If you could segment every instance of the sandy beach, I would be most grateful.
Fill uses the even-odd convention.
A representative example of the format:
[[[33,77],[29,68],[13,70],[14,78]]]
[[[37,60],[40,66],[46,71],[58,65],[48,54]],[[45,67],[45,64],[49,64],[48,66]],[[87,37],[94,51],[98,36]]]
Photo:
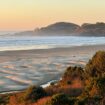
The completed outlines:
[[[101,50],[105,50],[105,45],[93,45],[89,46],[80,46],[64,48],[43,49],[39,50],[30,50],[12,51],[1,51],[0,54],[0,91],[4,91],[19,90],[23,89],[33,84],[37,85],[41,85],[46,83],[51,80],[54,80],[59,79],[64,72],[67,67],[76,65],[79,66],[84,66],[93,55],[96,51]]]

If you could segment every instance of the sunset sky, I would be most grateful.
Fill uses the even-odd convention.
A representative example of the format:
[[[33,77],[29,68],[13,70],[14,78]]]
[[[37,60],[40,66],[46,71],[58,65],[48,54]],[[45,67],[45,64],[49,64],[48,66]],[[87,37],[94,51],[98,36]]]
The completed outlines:
[[[86,23],[105,22],[105,0],[0,0],[0,30],[7,31],[11,30],[9,31],[16,30],[14,31],[21,30],[31,30],[37,27],[45,26],[52,23],[62,21],[70,22],[79,24]]]

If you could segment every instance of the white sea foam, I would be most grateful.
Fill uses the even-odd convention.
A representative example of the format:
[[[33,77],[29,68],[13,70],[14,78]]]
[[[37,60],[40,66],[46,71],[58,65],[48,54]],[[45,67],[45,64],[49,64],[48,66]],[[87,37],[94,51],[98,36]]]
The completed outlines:
[[[48,36],[44,37],[40,37],[28,36],[4,36],[3,38],[3,34],[1,37],[0,35],[0,51],[13,50],[20,50],[35,49],[49,49],[51,48],[66,47],[78,46],[87,45],[104,44],[105,44],[105,37],[78,37],[66,36],[56,37],[58,36],[46,37]]]

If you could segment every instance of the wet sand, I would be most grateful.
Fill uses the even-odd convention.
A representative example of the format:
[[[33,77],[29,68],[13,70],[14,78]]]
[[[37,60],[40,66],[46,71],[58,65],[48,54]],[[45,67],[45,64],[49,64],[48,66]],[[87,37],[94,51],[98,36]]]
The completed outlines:
[[[96,51],[101,50],[105,50],[105,45],[94,45],[90,46],[82,46],[63,48],[46,49],[38,50],[30,50],[12,51],[1,51],[0,54],[0,91],[4,91],[19,90],[23,89],[33,84],[37,85],[41,85],[47,83],[48,81],[57,79],[61,77],[65,70],[68,66],[76,66],[74,65],[81,66],[85,66],[88,61],[93,55]]]

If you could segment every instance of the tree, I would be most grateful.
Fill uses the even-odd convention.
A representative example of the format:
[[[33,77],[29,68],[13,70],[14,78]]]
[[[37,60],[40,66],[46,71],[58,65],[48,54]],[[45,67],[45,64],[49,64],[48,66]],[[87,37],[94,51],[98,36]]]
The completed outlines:
[[[87,75],[84,75],[88,78],[93,77],[91,78],[95,77],[99,77],[105,75],[105,52],[103,51],[98,51],[88,63],[86,66],[85,70],[85,74]]]
[[[47,95],[46,94],[46,93],[42,87],[31,86],[25,91],[24,98],[26,100],[31,100],[32,102],[36,101],[41,98]]]
[[[74,78],[80,78],[78,79],[83,80],[84,76],[84,72],[83,68],[79,67],[74,66],[76,67],[70,67],[72,66],[68,67],[65,73],[64,74],[63,79],[70,80],[72,81]]]

